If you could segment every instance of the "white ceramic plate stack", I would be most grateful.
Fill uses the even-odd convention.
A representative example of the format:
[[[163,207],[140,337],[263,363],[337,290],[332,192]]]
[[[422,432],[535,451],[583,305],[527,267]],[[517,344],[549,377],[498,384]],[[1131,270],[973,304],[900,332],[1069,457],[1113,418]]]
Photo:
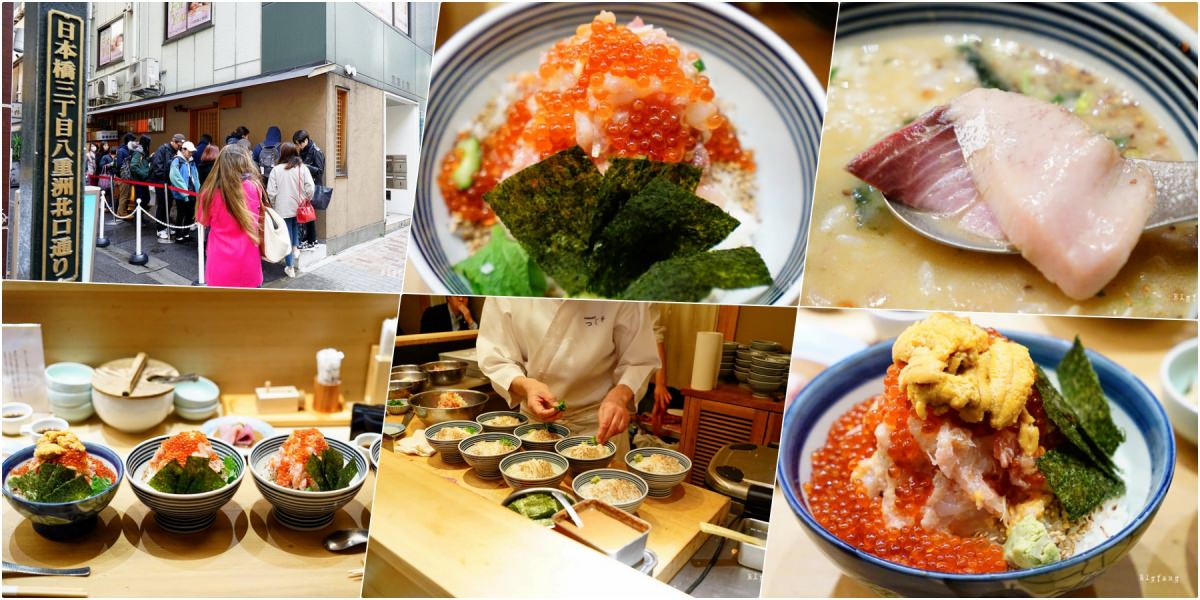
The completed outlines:
[[[766,397],[782,388],[787,381],[790,361],[786,355],[776,352],[759,351],[761,352],[751,358],[747,382],[756,397]]]
[[[93,372],[92,368],[82,363],[60,362],[48,366],[45,370],[45,378],[48,399],[52,414],[71,423],[79,423],[86,420],[94,414],[91,383]]]
[[[199,376],[196,381],[183,381],[175,384],[174,399],[175,412],[181,418],[192,421],[200,421],[208,419],[218,412],[220,395],[220,391],[217,385],[209,379]]]

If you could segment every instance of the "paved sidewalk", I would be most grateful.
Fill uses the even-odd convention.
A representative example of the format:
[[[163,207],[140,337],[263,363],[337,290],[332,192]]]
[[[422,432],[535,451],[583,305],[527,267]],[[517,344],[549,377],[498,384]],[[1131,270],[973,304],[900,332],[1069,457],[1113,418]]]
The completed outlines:
[[[265,287],[273,288],[398,293],[402,290],[404,267],[410,220],[406,219],[397,229],[377,239],[363,243],[334,256],[325,256],[323,248],[301,251],[299,276],[287,278],[283,264],[262,263]],[[156,237],[153,221],[143,217],[142,232],[143,251],[150,260],[145,266],[133,266],[127,261],[136,250],[136,229],[133,219],[112,225],[113,217],[106,217],[105,235],[110,241],[109,247],[96,249],[93,282],[163,285],[196,285],[198,278],[198,248],[195,240],[182,243],[161,243]]]

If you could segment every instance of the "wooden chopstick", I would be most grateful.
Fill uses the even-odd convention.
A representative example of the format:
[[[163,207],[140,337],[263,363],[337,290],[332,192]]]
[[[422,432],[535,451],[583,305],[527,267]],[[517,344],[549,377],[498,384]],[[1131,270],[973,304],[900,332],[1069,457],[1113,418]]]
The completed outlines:
[[[2,597],[53,597],[84,598],[88,597],[87,591],[82,588],[62,588],[46,586],[2,585]]]
[[[132,365],[132,375],[121,395],[127,397],[131,395],[133,391],[137,386],[148,361],[148,355],[144,352],[139,352],[136,356]]]
[[[706,522],[700,522],[699,527],[700,531],[709,534],[725,538],[759,547],[765,548],[766,540],[759,538],[737,531]]]

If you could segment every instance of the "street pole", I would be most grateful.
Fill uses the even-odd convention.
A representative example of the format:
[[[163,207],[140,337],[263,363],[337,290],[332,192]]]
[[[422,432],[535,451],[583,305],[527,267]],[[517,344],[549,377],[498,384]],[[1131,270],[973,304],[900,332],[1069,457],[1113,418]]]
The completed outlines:
[[[103,249],[109,245],[109,241],[105,234],[105,223],[104,214],[107,210],[106,205],[106,197],[105,192],[102,188],[99,193],[100,211],[100,216],[98,219],[99,232],[96,241],[96,246]]]
[[[141,227],[142,223],[142,212],[141,199],[137,197],[136,202],[135,232],[136,248],[135,253],[131,255],[128,261],[132,265],[143,266],[148,263],[148,256],[143,252],[142,245]]]

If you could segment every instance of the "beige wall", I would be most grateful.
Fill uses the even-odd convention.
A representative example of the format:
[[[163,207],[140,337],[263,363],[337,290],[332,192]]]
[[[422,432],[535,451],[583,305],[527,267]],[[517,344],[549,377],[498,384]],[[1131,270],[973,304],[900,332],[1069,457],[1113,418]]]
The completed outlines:
[[[262,141],[269,126],[276,125],[280,127],[284,140],[288,141],[295,130],[303,128],[313,132],[324,132],[326,119],[325,87],[323,78],[307,78],[301,77],[273,83],[242,88],[241,107],[219,110],[219,131],[197,133],[210,133],[217,144],[223,144],[225,136],[239,125],[244,125],[251,130],[250,140],[256,144]],[[173,102],[167,101],[164,133],[150,134],[156,147],[174,133],[181,133],[190,137],[190,112],[177,112],[172,107],[181,105],[189,109],[207,108],[213,105],[221,94],[211,94]]]
[[[756,339],[772,340],[781,344],[786,349],[791,349],[795,326],[796,309],[792,307],[743,306],[739,309],[735,340],[740,343],[747,344]]]
[[[327,118],[324,126],[308,129],[326,155],[326,171],[325,184],[334,188],[333,202],[318,221],[318,232],[321,238],[326,239],[330,252],[336,252],[346,245],[356,243],[383,233],[384,211],[384,93],[376,88],[336,75],[327,75],[326,80],[326,94]],[[347,177],[335,176],[335,90],[337,86],[349,88],[348,109],[348,132]],[[345,240],[336,240],[340,236],[350,236]]]

